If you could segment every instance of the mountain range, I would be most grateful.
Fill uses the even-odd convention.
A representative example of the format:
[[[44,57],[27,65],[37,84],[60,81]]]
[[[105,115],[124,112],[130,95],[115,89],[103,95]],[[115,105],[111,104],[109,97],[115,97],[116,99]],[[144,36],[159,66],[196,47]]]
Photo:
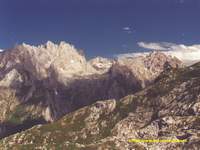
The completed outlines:
[[[134,57],[122,57],[115,59],[111,59],[99,57],[87,60],[82,51],[78,50],[72,45],[62,42],[55,44],[48,41],[45,45],[33,46],[25,44],[19,45],[11,49],[6,50],[0,53],[0,135],[0,149],[90,149],[92,150],[97,149],[120,149],[153,149],[197,149],[200,145],[200,119],[199,82],[200,64],[198,63],[191,66],[185,66],[183,62],[174,56],[167,55],[159,51],[152,51],[151,53]],[[130,139],[187,139],[186,143],[132,143],[127,141]]]

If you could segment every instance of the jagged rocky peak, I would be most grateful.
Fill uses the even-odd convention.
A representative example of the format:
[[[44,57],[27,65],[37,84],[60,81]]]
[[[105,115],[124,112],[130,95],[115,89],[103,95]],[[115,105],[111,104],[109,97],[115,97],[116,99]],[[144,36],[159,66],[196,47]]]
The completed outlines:
[[[181,66],[183,66],[183,64],[178,58],[170,56],[171,55],[167,55],[159,51],[152,51],[148,56],[147,54],[145,61],[144,60],[145,64],[145,68],[146,66],[147,68],[152,70],[153,72],[156,68],[158,70],[162,70],[164,65],[164,64],[168,63],[172,68],[177,68]]]
[[[48,77],[49,74],[52,70],[58,74],[66,74],[69,76],[74,74],[75,73],[83,72],[86,68],[86,60],[84,56],[80,55],[78,51],[71,45],[64,42],[60,42],[58,45],[48,41],[45,45],[33,46],[25,44],[19,45],[14,48],[14,49],[6,51],[3,57],[4,61],[3,62],[7,64],[7,69],[11,67],[18,66],[33,74],[36,78],[40,80]]]
[[[163,72],[166,68],[166,66],[170,66],[172,68],[178,68],[183,67],[183,63],[178,59],[175,57],[173,57],[166,55],[163,53],[159,51],[152,51],[151,53],[142,55],[139,55],[135,57],[122,57],[118,58],[118,60],[119,64],[123,65],[128,66],[128,67],[138,79],[142,81],[142,86],[144,87],[157,78],[161,72]]]
[[[180,66],[181,62],[177,58],[173,58],[164,54],[160,52],[153,52],[147,55],[142,55],[137,57],[131,58],[121,58],[117,60],[97,57],[88,61],[86,59],[73,45],[68,44],[64,42],[60,42],[60,44],[55,44],[49,41],[45,45],[33,46],[26,44],[19,45],[14,48],[10,50],[5,51],[0,54],[0,68],[6,73],[13,69],[23,72],[28,72],[33,78],[38,80],[42,80],[46,78],[51,78],[51,76],[61,83],[66,83],[69,78],[73,78],[77,76],[82,76],[94,74],[102,74],[108,72],[111,67],[117,62],[122,65],[126,66],[133,71],[133,72],[141,81],[148,80],[153,80],[164,70],[164,65],[167,61],[172,67]]]

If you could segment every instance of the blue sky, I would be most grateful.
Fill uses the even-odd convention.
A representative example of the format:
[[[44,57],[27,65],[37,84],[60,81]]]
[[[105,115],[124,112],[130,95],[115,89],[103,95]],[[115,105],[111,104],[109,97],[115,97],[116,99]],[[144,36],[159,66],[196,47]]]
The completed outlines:
[[[83,49],[88,57],[93,57],[97,55],[109,57],[115,54],[135,52],[138,51],[142,51],[146,50],[137,44],[139,42],[166,42],[189,45],[200,43],[200,0],[0,0],[0,48],[8,48],[23,42],[36,45],[44,43],[49,40],[56,42],[65,41],[73,44],[75,47]]]

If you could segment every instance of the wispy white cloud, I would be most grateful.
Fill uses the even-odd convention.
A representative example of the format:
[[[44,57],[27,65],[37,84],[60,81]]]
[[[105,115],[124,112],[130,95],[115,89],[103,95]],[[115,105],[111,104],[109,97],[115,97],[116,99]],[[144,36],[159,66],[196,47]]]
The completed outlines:
[[[170,56],[176,57],[182,61],[186,64],[191,64],[200,61],[200,44],[192,45],[188,46],[183,44],[179,44],[164,42],[152,43],[142,42],[138,42],[138,45],[143,48],[147,49],[148,51],[151,50],[160,50],[167,55],[172,55]],[[117,56],[120,57],[126,57],[130,56],[132,57],[145,54],[146,54],[150,53],[148,52],[144,53],[137,53],[121,54]]]
[[[128,33],[129,34],[133,33],[132,32],[132,31],[131,27],[127,26],[122,28],[124,32]]]
[[[5,50],[1,49],[0,48],[0,52],[3,52]]]
[[[123,30],[127,31],[131,30],[131,28],[127,26],[128,27],[123,27]]]
[[[177,46],[175,45],[177,44],[171,43],[166,42],[154,43],[140,42],[136,43],[141,47],[146,49],[157,50],[170,50],[173,46]]]

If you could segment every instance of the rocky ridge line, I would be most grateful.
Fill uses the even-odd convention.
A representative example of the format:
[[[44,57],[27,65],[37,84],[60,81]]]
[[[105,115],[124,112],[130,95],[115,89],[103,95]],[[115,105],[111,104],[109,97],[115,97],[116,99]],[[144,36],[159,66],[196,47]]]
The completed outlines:
[[[112,60],[98,57],[91,60],[87,61],[85,57],[77,50],[72,45],[62,42],[58,45],[48,41],[47,44],[38,46],[32,46],[25,44],[20,45],[12,49],[0,53],[0,107],[1,105],[0,118],[0,137],[13,133],[10,129],[24,129],[29,128],[36,123],[53,122],[66,114],[82,107],[93,103],[98,100],[104,100],[112,98],[119,99],[129,94],[135,93],[153,82],[156,77],[166,68],[166,64],[172,68],[177,68],[182,67],[182,63],[178,59],[167,56],[159,52],[154,52],[146,56],[142,56],[132,59],[126,59]]]

